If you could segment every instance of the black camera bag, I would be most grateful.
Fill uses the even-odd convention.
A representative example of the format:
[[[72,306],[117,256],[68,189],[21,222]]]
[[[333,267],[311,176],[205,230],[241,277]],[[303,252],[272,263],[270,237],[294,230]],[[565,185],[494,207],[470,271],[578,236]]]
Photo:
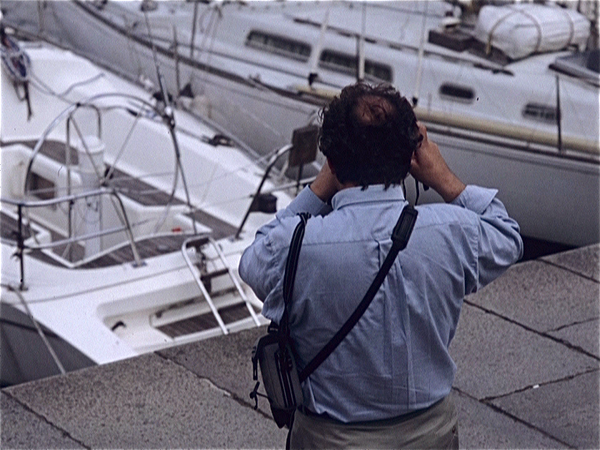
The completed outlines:
[[[290,429],[295,410],[303,401],[302,391],[295,360],[291,339],[275,329],[264,336],[259,338],[253,350],[254,379],[257,380],[257,374],[256,363],[258,362],[264,386],[274,419],[279,428],[286,426]],[[258,387],[259,383],[257,382],[254,393]]]

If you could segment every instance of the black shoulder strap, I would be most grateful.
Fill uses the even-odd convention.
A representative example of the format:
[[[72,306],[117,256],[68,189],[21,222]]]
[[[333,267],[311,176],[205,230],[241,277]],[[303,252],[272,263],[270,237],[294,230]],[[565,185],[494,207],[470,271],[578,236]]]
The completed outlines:
[[[375,278],[361,302],[349,318],[340,329],[332,338],[304,368],[299,375],[300,382],[302,382],[332,353],[362,316],[370,304],[390,269],[398,253],[406,247],[414,226],[418,213],[414,207],[407,205],[403,210],[392,234],[392,246],[381,267]]]
[[[288,316],[288,307],[292,297],[293,291],[297,268],[298,260],[307,221],[310,216],[310,213],[301,213],[297,215],[300,217],[300,221],[296,227],[292,236],[285,269],[283,288],[284,312],[279,325],[279,331],[285,334],[289,333]]]

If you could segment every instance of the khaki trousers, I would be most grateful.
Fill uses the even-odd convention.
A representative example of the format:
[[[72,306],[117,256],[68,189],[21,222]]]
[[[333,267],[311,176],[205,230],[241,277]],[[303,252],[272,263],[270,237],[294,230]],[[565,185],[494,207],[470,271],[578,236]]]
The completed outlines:
[[[450,394],[444,399],[420,414],[377,421],[346,424],[335,420],[320,416],[308,415],[297,410],[289,438],[290,449],[323,449],[352,448],[371,449],[375,448],[404,449],[458,449],[458,434],[457,413]]]

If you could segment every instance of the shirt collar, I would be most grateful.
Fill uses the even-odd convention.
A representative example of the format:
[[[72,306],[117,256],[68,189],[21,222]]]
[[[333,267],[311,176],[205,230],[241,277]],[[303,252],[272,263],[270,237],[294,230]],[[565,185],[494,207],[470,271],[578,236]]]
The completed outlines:
[[[332,200],[332,205],[333,209],[339,209],[347,205],[372,202],[403,201],[405,200],[404,194],[401,186],[391,186],[386,190],[384,184],[370,185],[367,189],[362,190],[362,187],[353,187],[344,189],[335,194]]]

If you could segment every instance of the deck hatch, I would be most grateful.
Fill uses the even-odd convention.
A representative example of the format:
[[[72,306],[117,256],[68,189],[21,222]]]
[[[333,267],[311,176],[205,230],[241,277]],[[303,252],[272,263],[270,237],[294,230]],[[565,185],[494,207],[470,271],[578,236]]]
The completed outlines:
[[[216,328],[219,326],[211,311],[203,314],[157,327],[157,329],[172,338],[175,338]],[[218,311],[225,324],[229,324],[240,320],[247,319],[249,315],[246,303],[240,303],[218,309]],[[261,311],[254,309],[257,313]]]

